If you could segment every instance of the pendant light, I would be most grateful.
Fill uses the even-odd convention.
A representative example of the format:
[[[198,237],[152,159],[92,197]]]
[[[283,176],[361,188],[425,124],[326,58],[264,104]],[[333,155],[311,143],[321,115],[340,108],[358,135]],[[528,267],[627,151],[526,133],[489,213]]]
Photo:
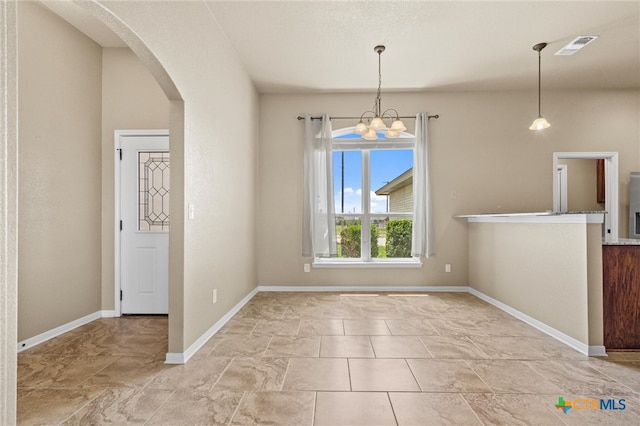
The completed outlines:
[[[531,130],[541,130],[550,127],[550,123],[541,115],[541,52],[548,44],[543,42],[544,43],[539,43],[533,46],[533,50],[538,52],[538,118],[535,119],[529,128]]]
[[[354,132],[361,135],[365,140],[378,140],[377,132],[385,130],[385,138],[391,139],[399,137],[400,133],[407,130],[400,118],[398,112],[394,109],[388,109],[381,113],[381,55],[385,50],[385,45],[379,45],[374,47],[374,51],[378,54],[378,72],[379,82],[376,97],[374,101],[373,111],[366,111],[362,114],[358,123],[354,128]],[[388,128],[383,119],[387,119],[391,124]],[[365,124],[365,119],[369,124]]]

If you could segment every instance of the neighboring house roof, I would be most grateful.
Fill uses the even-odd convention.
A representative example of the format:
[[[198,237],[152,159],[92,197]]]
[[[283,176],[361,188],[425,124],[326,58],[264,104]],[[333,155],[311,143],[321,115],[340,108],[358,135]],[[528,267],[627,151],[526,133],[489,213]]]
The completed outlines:
[[[382,187],[375,191],[375,195],[387,195],[400,189],[404,187],[412,184],[413,180],[413,168],[411,168],[406,171],[389,182]]]

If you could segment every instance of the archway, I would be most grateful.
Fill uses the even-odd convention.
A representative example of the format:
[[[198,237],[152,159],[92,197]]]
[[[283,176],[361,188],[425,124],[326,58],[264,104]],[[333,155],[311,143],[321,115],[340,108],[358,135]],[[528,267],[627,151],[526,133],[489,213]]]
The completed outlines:
[[[167,97],[170,103],[170,150],[172,154],[172,181],[179,184],[172,186],[172,203],[170,209],[173,223],[169,239],[169,263],[170,267],[169,284],[169,298],[173,301],[181,301],[183,297],[183,259],[182,242],[184,238],[181,213],[184,209],[183,200],[184,187],[180,183],[184,182],[184,164],[183,160],[184,144],[184,108],[183,99],[178,89],[160,61],[146,44],[125,22],[96,0],[75,3],[104,24],[123,40],[126,45],[132,50],[153,76]],[[169,344],[168,353],[177,352],[183,352],[183,331],[181,326],[183,313],[182,303],[169,303]]]

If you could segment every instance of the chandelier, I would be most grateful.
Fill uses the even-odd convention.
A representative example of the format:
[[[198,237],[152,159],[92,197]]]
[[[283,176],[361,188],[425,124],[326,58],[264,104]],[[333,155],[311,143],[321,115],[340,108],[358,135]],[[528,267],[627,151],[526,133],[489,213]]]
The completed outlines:
[[[361,135],[365,140],[378,140],[378,131],[384,131],[385,138],[398,138],[401,132],[405,131],[406,128],[400,119],[398,112],[394,109],[388,109],[381,113],[381,55],[385,50],[385,45],[379,45],[374,47],[374,51],[378,54],[378,87],[376,97],[374,101],[373,110],[366,111],[360,116],[360,120],[355,127],[354,132]],[[388,127],[384,120],[386,120],[391,124]]]

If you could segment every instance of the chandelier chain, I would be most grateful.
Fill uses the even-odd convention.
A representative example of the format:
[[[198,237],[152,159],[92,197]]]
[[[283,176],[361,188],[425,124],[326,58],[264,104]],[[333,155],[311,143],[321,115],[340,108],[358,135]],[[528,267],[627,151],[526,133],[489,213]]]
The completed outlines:
[[[381,57],[382,51],[378,51],[378,85],[376,98],[374,104],[374,113],[379,117],[381,113],[381,77],[382,79],[381,72]]]

